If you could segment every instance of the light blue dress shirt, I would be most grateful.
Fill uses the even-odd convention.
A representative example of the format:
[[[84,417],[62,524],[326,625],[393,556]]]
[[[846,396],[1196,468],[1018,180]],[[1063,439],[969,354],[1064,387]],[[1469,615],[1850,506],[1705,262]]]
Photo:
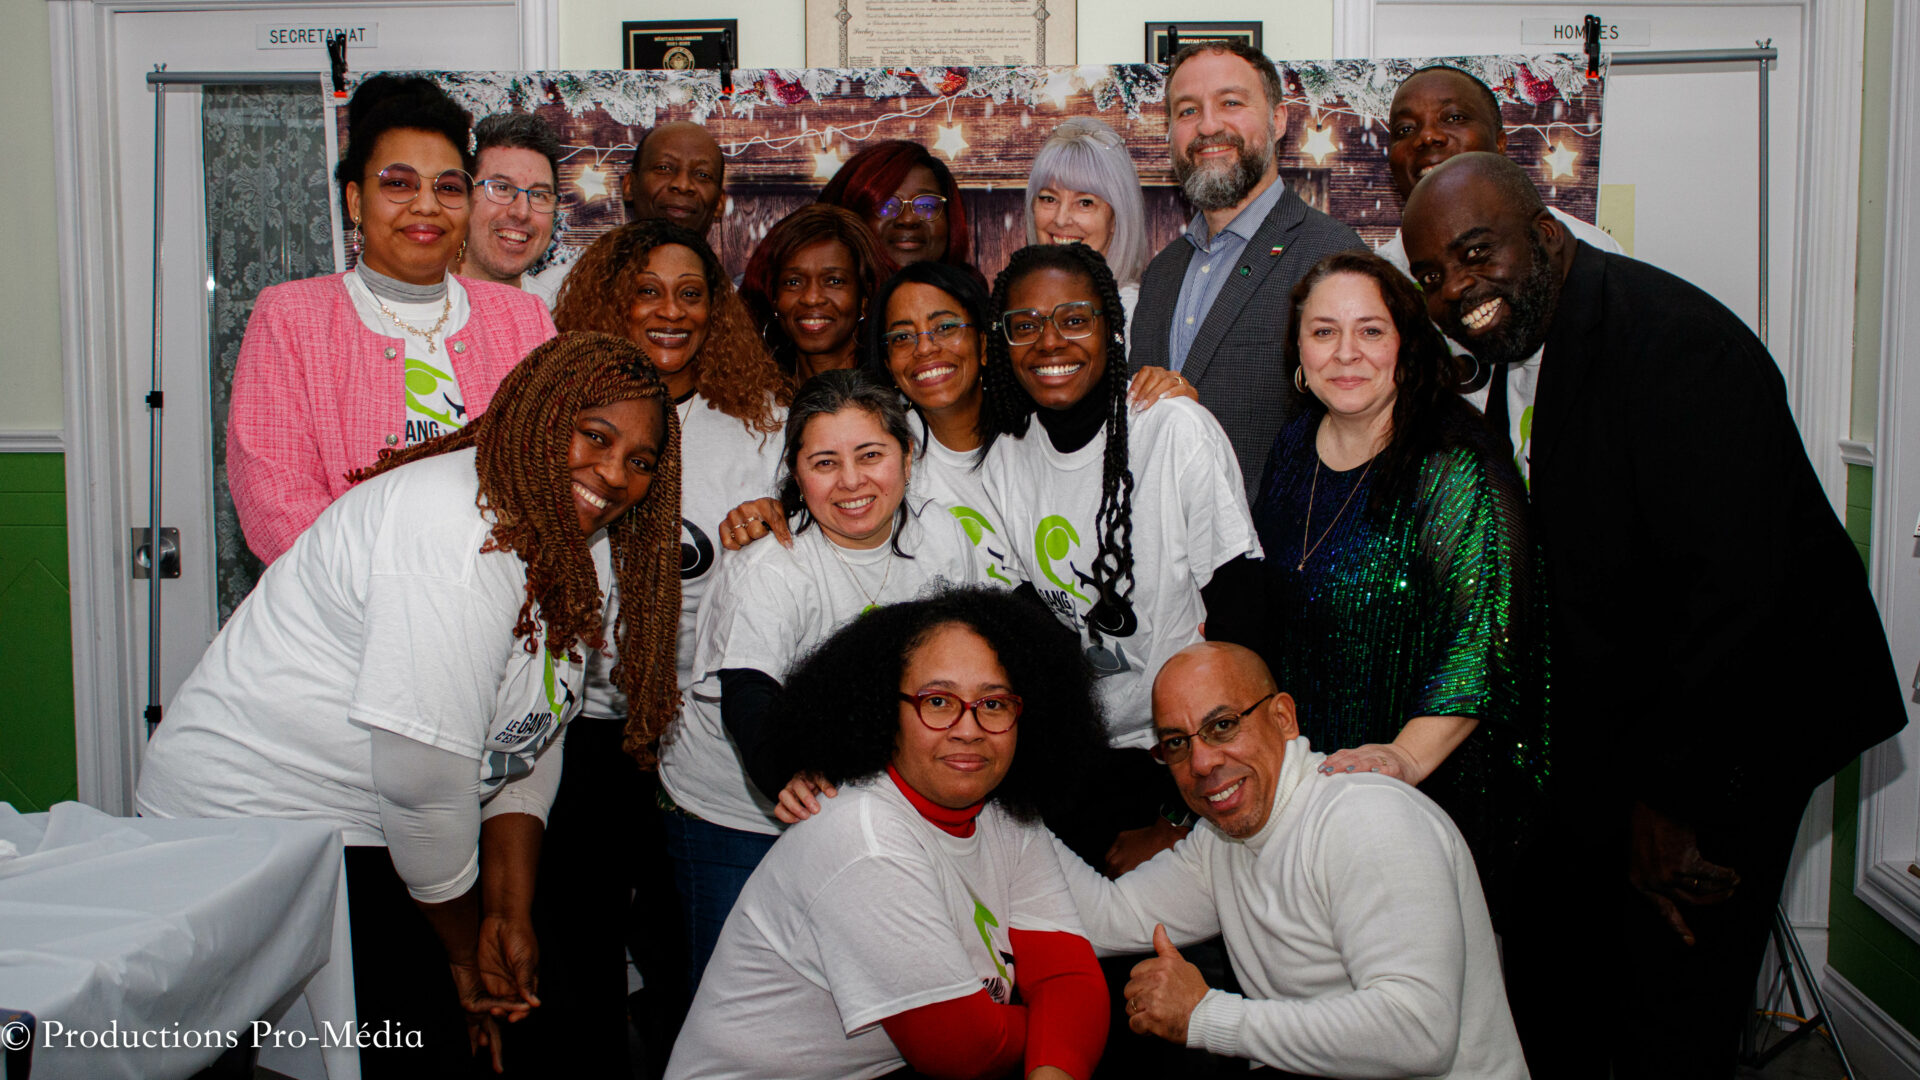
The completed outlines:
[[[1242,210],[1227,226],[1209,239],[1204,213],[1196,213],[1189,223],[1183,237],[1196,248],[1196,253],[1189,261],[1169,332],[1169,354],[1172,371],[1179,372],[1211,307],[1249,240],[1260,227],[1281,198],[1284,182],[1279,178]]]

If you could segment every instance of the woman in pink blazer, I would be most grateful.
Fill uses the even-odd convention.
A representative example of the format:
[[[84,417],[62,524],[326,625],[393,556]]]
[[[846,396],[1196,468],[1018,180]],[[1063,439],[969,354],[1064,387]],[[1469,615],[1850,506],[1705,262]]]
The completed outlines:
[[[378,76],[361,85],[349,107],[350,143],[338,170],[347,216],[365,238],[356,271],[276,285],[261,292],[241,347],[233,381],[227,443],[228,482],[247,544],[269,564],[349,486],[348,472],[372,463],[383,449],[403,448],[458,428],[486,408],[505,373],[556,331],[541,301],[510,287],[455,277],[446,271],[464,243],[473,191],[468,144],[469,115],[428,79]]]

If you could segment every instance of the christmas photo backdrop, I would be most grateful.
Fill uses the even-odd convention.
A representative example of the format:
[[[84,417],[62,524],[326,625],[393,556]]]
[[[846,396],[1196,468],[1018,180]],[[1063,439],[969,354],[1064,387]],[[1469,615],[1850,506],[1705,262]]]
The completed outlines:
[[[600,235],[626,221],[619,190],[637,140],[646,129],[674,119],[705,124],[723,150],[730,207],[710,237],[730,272],[738,274],[770,225],[815,196],[841,163],[869,143],[893,138],[922,142],[945,160],[965,191],[977,265],[990,279],[1024,241],[1022,196],[1033,157],[1062,118],[1095,115],[1124,136],[1146,191],[1150,252],[1179,235],[1189,215],[1172,181],[1166,138],[1165,71],[1160,65],[879,69],[735,70],[727,82],[713,71],[429,72],[478,119],[497,112],[534,111],[553,126],[562,142],[560,219],[549,261],[569,261]],[[1585,58],[1569,54],[1277,62],[1286,90],[1288,125],[1280,146],[1282,176],[1308,203],[1351,225],[1376,246],[1397,228],[1401,209],[1386,170],[1386,116],[1396,84],[1416,68],[1439,61],[1472,71],[1494,90],[1509,131],[1507,154],[1528,169],[1547,201],[1588,222],[1596,217],[1604,78],[1587,80]],[[342,147],[348,137],[345,109],[333,110]]]

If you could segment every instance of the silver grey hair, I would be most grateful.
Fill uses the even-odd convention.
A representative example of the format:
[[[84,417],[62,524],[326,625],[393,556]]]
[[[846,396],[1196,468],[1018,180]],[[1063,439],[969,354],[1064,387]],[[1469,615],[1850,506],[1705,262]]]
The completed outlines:
[[[1030,172],[1025,199],[1025,228],[1028,245],[1041,242],[1032,206],[1038,191],[1047,187],[1091,193],[1105,200],[1114,209],[1113,231],[1104,256],[1120,285],[1137,283],[1148,257],[1143,194],[1137,171],[1122,137],[1100,119],[1077,115],[1062,121],[1039,151]]]

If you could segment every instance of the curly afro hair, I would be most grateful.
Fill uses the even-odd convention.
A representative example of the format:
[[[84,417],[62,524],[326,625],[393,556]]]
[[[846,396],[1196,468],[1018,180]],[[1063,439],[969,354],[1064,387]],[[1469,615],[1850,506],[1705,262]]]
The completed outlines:
[[[696,233],[660,219],[633,222],[604,234],[579,257],[561,290],[553,318],[562,332],[588,331],[627,337],[627,320],[652,252],[661,246],[680,245],[694,252],[701,261],[710,301],[705,339],[696,356],[695,388],[710,406],[742,422],[751,431],[769,435],[782,430],[775,404],[784,406],[792,401],[793,384],[770,357],[747,309],[710,245]]]
[[[990,796],[1016,818],[1027,821],[1056,816],[1078,800],[1077,781],[1095,767],[1106,747],[1105,728],[1092,674],[1077,639],[1042,606],[1008,591],[987,587],[954,587],[920,599],[875,609],[846,625],[815,649],[789,675],[770,715],[768,752],[794,771],[816,771],[836,784],[878,776],[894,759],[902,721],[900,682],[909,657],[939,628],[957,623],[974,631],[994,649],[1013,689],[1026,703],[1018,725],[1017,753],[1006,777]]]

